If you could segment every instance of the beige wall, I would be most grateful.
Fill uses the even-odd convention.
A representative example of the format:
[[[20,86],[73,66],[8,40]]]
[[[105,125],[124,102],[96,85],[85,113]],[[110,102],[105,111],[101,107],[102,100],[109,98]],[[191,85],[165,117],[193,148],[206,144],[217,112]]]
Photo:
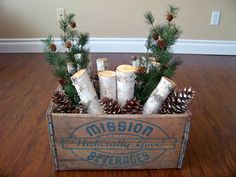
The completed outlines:
[[[164,0],[36,0],[0,0],[0,38],[24,38],[45,37],[50,33],[58,37],[58,25],[56,19],[56,7],[64,7],[66,11],[75,13],[79,17],[78,24],[81,30],[90,32],[91,37],[146,37],[148,28],[144,21],[143,15],[146,10],[151,10],[156,16],[158,21],[162,21],[169,2],[180,7],[181,9],[177,22],[182,28],[184,32],[181,38],[186,39],[201,39],[224,40],[236,40],[236,0],[174,0],[170,1]],[[214,10],[218,10],[222,13],[220,26],[209,26],[211,13]]]

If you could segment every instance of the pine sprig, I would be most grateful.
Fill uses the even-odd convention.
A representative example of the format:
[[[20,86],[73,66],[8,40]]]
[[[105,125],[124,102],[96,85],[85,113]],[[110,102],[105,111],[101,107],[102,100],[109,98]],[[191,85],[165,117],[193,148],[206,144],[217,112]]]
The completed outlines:
[[[176,18],[179,11],[179,8],[175,6],[171,5],[169,5],[169,11],[168,9],[167,13],[173,15],[174,18]]]
[[[155,19],[151,12],[152,11],[148,11],[144,14],[145,20],[146,18],[146,23],[152,25],[153,26]]]
[[[53,66],[54,70],[54,74],[58,79],[65,93],[74,105],[78,105],[80,100],[76,90],[72,83],[70,79],[72,73],[68,73],[67,66],[67,62],[73,62],[74,70],[77,71],[77,69],[86,69],[89,62],[89,50],[85,48],[86,45],[89,39],[88,33],[80,33],[75,29],[76,25],[74,20],[75,14],[66,14],[64,19],[60,19],[59,26],[61,30],[61,39],[63,44],[67,49],[67,53],[60,53],[56,52],[56,46],[53,41],[51,34],[47,39],[43,40],[44,46],[44,54],[47,59],[48,63]],[[81,60],[77,61],[75,57],[76,54],[81,54]]]
[[[73,22],[74,22],[74,20],[75,14],[71,13],[70,13],[66,15],[65,16],[65,21],[69,24]]]
[[[175,59],[169,63],[169,64],[166,70],[163,72],[163,76],[165,76],[169,78],[170,78],[174,75],[177,68],[177,67],[183,63],[183,61],[178,58]]]
[[[164,24],[154,24],[155,19],[151,12],[149,11],[144,14],[145,20],[146,18],[146,23],[150,25],[150,29],[149,34],[147,38],[146,44],[147,52],[145,56],[146,60],[145,65],[141,64],[140,66],[146,68],[146,74],[138,74],[136,78],[136,84],[135,93],[137,98],[143,102],[145,102],[156,87],[162,76],[166,76],[166,77],[170,78],[174,75],[177,68],[182,62],[178,57],[178,59],[174,58],[172,51],[172,47],[180,36],[182,32],[178,26],[174,23],[170,23],[173,18],[177,17],[179,9],[177,7],[170,5],[167,13],[172,16],[167,18],[168,22]],[[153,59],[160,64],[156,67],[149,67],[152,65]]]
[[[88,42],[89,38],[89,34],[87,33],[79,33],[81,34],[77,34],[79,35],[77,36],[79,40],[78,42],[81,46],[83,48]]]

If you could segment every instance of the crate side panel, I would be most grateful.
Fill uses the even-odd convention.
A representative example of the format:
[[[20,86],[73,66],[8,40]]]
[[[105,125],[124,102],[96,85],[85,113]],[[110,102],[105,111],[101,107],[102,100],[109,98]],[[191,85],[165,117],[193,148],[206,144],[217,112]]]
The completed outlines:
[[[53,120],[55,137],[54,139],[57,150],[57,158],[61,170],[80,169],[141,169],[177,168],[178,161],[184,132],[185,123],[189,120],[187,116],[183,117],[177,117],[173,116],[164,118],[154,117],[153,116],[142,118],[132,118],[132,116],[124,116],[117,118],[97,116],[92,118],[80,116],[66,117],[69,115],[62,116],[52,115]]]

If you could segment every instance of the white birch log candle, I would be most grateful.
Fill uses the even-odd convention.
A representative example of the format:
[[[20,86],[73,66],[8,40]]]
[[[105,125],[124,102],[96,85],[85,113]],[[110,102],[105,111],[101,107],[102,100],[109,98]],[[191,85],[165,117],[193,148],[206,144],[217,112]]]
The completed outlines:
[[[74,57],[77,62],[80,62],[82,58],[82,54],[78,53],[79,54],[75,54]],[[77,64],[77,71],[79,71],[81,69],[79,64]]]
[[[107,70],[108,71],[104,71],[98,72],[99,81],[100,89],[100,97],[106,97],[114,99],[112,100],[117,100],[116,91],[117,90],[116,83],[116,72]]]
[[[97,68],[97,72],[104,71],[104,70],[108,70],[108,65],[109,59],[107,58],[98,58],[96,61]]]
[[[117,81],[117,96],[118,102],[122,105],[124,105],[128,99],[130,99],[134,97],[135,78],[135,73],[137,70],[138,69],[130,65],[121,65],[116,68]]]
[[[131,61],[131,65],[136,68],[139,68],[140,66],[140,59],[138,57],[132,56]]]
[[[73,62],[68,62],[67,65],[67,69],[68,73],[73,74],[75,71]]]
[[[148,74],[151,68],[155,68],[156,66],[156,68],[160,67],[160,63],[159,62],[151,61],[148,65],[147,72]]]
[[[161,107],[161,106],[167,97],[174,88],[175,87],[175,83],[171,80],[165,77],[162,77],[160,81],[155,89],[152,93],[147,101],[144,105],[143,110],[143,114],[149,115],[150,114],[154,114],[158,113]]]
[[[84,68],[76,73],[71,77],[71,80],[76,89],[79,96],[81,100],[87,107],[87,112],[90,114],[104,114],[104,113],[101,107],[96,93],[94,87],[86,70]]]

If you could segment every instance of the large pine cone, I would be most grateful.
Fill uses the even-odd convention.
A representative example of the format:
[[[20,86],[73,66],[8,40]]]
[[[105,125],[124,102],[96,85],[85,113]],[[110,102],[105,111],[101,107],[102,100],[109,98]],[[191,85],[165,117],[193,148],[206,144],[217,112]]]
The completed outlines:
[[[158,112],[161,114],[179,114],[183,113],[187,111],[188,104],[190,103],[193,98],[195,94],[195,93],[191,88],[184,88],[183,90],[177,91],[175,90],[171,92],[164,102],[160,111]]]
[[[127,100],[125,105],[122,108],[122,114],[142,114],[143,110],[143,106],[141,105],[141,101],[136,99],[137,98],[134,98]]]
[[[106,97],[102,97],[99,101],[100,101],[100,105],[102,106],[103,111],[107,114],[120,114],[121,112],[121,107],[117,100],[114,100],[110,98]]]
[[[54,108],[54,112],[59,113],[81,113],[79,114],[85,113],[85,109],[84,109],[83,105],[75,106],[71,101],[67,95],[66,95],[64,91],[59,90],[55,90],[53,93],[52,100],[55,105]]]

